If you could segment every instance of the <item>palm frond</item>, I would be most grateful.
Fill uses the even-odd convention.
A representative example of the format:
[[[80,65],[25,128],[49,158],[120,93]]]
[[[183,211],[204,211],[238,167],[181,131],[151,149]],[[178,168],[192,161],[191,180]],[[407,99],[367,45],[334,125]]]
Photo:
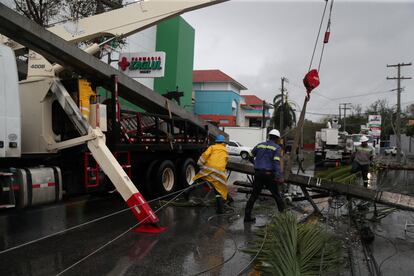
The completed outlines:
[[[288,212],[279,214],[273,218],[266,228],[261,229],[256,233],[260,238],[254,243],[253,247],[245,251],[252,255],[256,255],[263,242],[263,237],[267,234],[267,239],[257,259],[258,263],[258,268],[267,274],[274,275],[290,275],[294,276],[307,275],[319,275],[319,271],[329,271],[339,266],[339,262],[342,257],[342,243],[339,241],[316,224],[298,224],[294,215]]]

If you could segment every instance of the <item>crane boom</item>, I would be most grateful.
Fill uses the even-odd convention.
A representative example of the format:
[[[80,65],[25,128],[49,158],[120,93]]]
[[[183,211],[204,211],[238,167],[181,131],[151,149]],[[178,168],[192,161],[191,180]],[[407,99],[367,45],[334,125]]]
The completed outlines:
[[[138,220],[142,223],[141,231],[159,232],[166,229],[154,224],[159,221],[157,217],[105,144],[105,137],[98,127],[93,129],[82,117],[79,109],[57,77],[53,74],[32,81],[43,82],[47,92],[50,89],[67,115],[77,128],[82,136],[61,142],[48,141],[47,149],[53,151],[86,143],[93,156],[106,174],[111,180]],[[84,71],[85,69],[94,71],[101,76],[91,73],[103,81],[109,77],[119,74],[114,68],[101,62],[91,55],[87,54],[64,40],[49,32],[27,19],[17,15],[0,3],[0,31],[46,57],[63,65],[68,65],[80,73],[83,71],[88,76],[91,72]],[[153,92],[134,81],[120,74],[122,78],[120,83],[121,91],[127,86],[126,82],[133,86],[139,86],[139,89],[127,89],[136,100],[143,98],[152,109],[165,111],[164,102],[170,113],[178,115],[183,118],[190,118],[193,123],[200,126],[204,125],[196,117],[180,108],[160,95]],[[172,1],[168,4],[181,3],[181,5],[164,7],[161,0],[152,0],[137,3],[133,7],[137,8],[137,4],[144,8],[146,3],[157,3],[157,7],[164,13],[149,19],[146,24],[154,24],[159,21],[186,11],[225,1],[202,0],[198,1]],[[123,30],[129,34],[136,32],[143,28],[136,25],[128,29],[116,24]],[[91,30],[90,35],[84,34],[83,39],[93,38]],[[95,29],[94,37],[103,34]],[[65,49],[69,51],[64,53],[58,50]],[[107,76],[102,70],[109,70]],[[31,84],[29,80],[26,84],[29,88]],[[61,46],[53,45],[56,41]],[[167,12],[172,7],[173,12]],[[127,33],[117,33],[121,36]],[[78,59],[79,53],[83,58]],[[43,35],[49,36],[47,40]],[[110,22],[109,18],[105,19]]]
[[[190,0],[168,1],[168,5],[165,0],[143,0],[114,10],[73,21],[72,20],[47,28],[47,30],[59,36],[65,40],[76,43],[91,40],[98,37],[105,36],[126,37],[150,27],[158,23],[163,20],[182,14],[186,12],[217,4],[229,0]],[[7,45],[16,51],[25,47],[20,44],[15,42],[3,36],[0,42]]]

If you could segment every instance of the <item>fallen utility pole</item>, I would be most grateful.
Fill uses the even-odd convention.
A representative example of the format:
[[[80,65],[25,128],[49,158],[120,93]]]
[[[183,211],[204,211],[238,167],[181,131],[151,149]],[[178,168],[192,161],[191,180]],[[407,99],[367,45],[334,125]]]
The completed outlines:
[[[390,192],[373,190],[351,184],[338,183],[330,180],[307,176],[292,174],[291,173],[285,182],[293,185],[297,185],[304,189],[309,188],[314,188],[331,192],[338,194],[341,194],[370,201],[403,210],[414,211],[414,197],[406,195]],[[254,175],[254,166],[250,163],[229,161],[227,165],[228,170],[247,174]],[[308,196],[307,198],[312,204],[313,200]]]
[[[406,66],[410,66],[413,64],[409,63],[397,63],[399,64],[388,65],[387,63],[387,67],[397,67],[397,77],[387,77],[387,80],[397,80],[397,110],[396,127],[397,137],[396,141],[397,149],[397,162],[401,162],[401,80],[407,79],[411,79],[411,77],[402,77],[401,74],[401,67]]]

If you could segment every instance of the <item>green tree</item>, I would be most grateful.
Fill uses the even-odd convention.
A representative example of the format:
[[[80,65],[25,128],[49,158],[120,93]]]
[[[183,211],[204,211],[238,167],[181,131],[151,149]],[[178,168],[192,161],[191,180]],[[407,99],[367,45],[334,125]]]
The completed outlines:
[[[409,136],[413,137],[414,135],[414,125],[410,125],[412,126],[407,126],[406,131],[406,135]]]
[[[64,1],[54,0],[14,0],[15,7],[16,11],[24,15],[32,20],[38,24],[42,26],[47,26],[51,20],[55,18],[60,14],[63,9],[64,5]]]
[[[273,102],[273,107],[274,109],[272,119],[272,123],[273,127],[279,129],[280,127],[280,116],[283,109],[283,123],[284,129],[288,128],[292,128],[296,123],[296,104],[292,101],[289,98],[287,92],[284,96],[283,101],[283,106],[282,103],[282,94],[279,94],[274,97]]]
[[[52,23],[66,18],[74,20],[105,12],[106,11],[122,7],[122,0],[63,0],[65,1],[57,0],[13,0],[16,11],[24,15],[34,21],[38,24],[45,27]]]
[[[366,114],[362,112],[362,108],[361,105],[356,104],[358,105],[352,105],[351,114],[346,116],[346,131],[350,134],[352,134],[359,133],[361,129],[361,125],[366,125],[368,121],[368,118]],[[340,123],[342,126],[342,131],[345,124],[344,119],[345,118],[341,118]]]

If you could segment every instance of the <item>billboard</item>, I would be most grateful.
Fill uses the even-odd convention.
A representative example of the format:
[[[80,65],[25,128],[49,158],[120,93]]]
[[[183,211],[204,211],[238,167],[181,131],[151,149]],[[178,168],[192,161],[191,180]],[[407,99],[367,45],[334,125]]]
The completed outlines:
[[[149,78],[162,77],[164,76],[165,60],[166,52],[138,52],[134,53],[121,53],[119,57],[119,63],[118,61],[119,70],[124,73],[128,76],[132,78]]]
[[[369,129],[369,133],[374,139],[374,144],[378,150],[379,151],[380,142],[381,132],[381,126],[382,120],[381,115],[369,115],[368,119],[368,123],[367,125]]]

